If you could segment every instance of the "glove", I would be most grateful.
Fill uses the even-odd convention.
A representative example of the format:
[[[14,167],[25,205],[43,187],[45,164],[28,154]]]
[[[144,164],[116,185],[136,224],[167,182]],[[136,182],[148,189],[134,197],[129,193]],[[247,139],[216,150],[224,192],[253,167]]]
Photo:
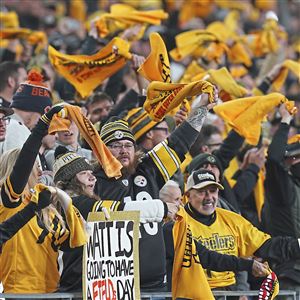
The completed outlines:
[[[51,204],[51,192],[48,190],[42,190],[38,195],[38,197],[37,202],[35,198],[34,201],[32,197],[31,201],[35,204],[34,210],[36,211],[39,211],[48,206]]]
[[[47,125],[49,125],[51,120],[52,120],[53,115],[59,112],[63,109],[63,105],[59,104],[58,105],[52,106],[52,108],[46,113],[41,116],[41,120]]]

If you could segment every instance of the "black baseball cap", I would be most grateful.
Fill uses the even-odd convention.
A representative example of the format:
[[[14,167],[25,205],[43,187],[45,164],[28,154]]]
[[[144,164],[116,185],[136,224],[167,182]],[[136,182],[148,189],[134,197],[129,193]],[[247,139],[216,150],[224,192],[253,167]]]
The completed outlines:
[[[215,186],[222,190],[225,188],[221,185],[221,184],[217,182],[215,175],[210,171],[205,169],[200,169],[193,172],[192,173],[188,178],[187,182],[186,191],[188,191],[191,189],[201,189],[208,186]]]

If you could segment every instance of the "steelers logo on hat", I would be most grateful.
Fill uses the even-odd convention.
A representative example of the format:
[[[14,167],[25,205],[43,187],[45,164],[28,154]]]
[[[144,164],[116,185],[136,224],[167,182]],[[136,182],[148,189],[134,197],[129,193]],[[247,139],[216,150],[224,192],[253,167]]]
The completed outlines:
[[[119,131],[115,131],[114,133],[114,137],[117,139],[122,139],[124,137],[124,133],[123,132],[118,130]]]
[[[207,159],[208,162],[212,163],[216,163],[216,159],[212,156],[208,156]]]

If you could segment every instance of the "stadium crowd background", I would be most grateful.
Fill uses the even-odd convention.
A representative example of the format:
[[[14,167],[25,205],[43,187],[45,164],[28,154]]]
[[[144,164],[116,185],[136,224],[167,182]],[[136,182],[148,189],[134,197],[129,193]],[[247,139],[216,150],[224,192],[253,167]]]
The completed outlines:
[[[226,188],[219,192],[219,206],[242,215],[254,226],[275,238],[282,236],[287,238],[263,249],[260,248],[270,236],[259,239],[257,235],[252,236],[251,254],[236,248],[237,253],[259,256],[258,261],[267,260],[277,275],[282,288],[300,291],[299,253],[284,252],[284,246],[293,248],[292,239],[300,238],[300,131],[300,35],[300,2],[291,0],[185,0],[115,1],[103,0],[2,0],[0,11],[0,81],[0,160],[11,148],[21,148],[31,133],[39,135],[38,121],[45,109],[62,101],[79,107],[99,132],[103,141],[124,166],[129,157],[120,155],[119,151],[135,149],[137,154],[147,153],[167,137],[169,145],[178,154],[180,167],[165,185],[149,171],[148,183],[155,187],[147,191],[151,199],[159,198],[178,207],[191,201],[191,195],[186,193],[186,178],[201,167],[213,172],[214,180],[220,182]],[[185,121],[194,112],[192,103],[196,96],[188,94],[182,104],[168,113],[163,120],[153,121],[142,107],[147,101],[148,79],[153,75],[149,69],[140,70],[151,51],[162,51],[157,42],[150,46],[150,35],[155,32],[161,36],[169,53],[170,69],[165,70],[172,82],[188,83],[205,79],[218,89],[218,100],[228,104],[231,100],[252,97],[253,104],[265,98],[269,106],[258,105],[254,111],[247,107],[240,125],[229,127],[229,119],[234,124],[234,114],[241,102],[232,107],[210,110],[201,126],[193,124],[201,132],[184,131]],[[48,56],[49,45],[61,53],[72,55],[77,59],[79,54],[94,55],[117,36],[129,42],[132,56],[121,69],[101,81],[94,88],[72,86],[66,75],[67,71],[58,69]],[[34,149],[38,146],[39,161],[38,182],[51,186],[64,179],[59,171],[59,155],[69,155],[55,151],[60,145],[93,163],[96,156],[82,136],[78,127],[73,121],[69,132],[64,131],[51,135],[41,134],[37,140],[29,140]],[[169,286],[145,273],[150,264],[164,266],[157,271],[167,276],[170,259],[168,250],[174,247],[168,243],[167,228],[159,219],[157,240],[147,244],[149,248],[140,248],[142,291],[166,291]],[[219,290],[242,290],[259,289],[262,282],[251,268],[246,270],[235,269],[236,284],[228,278],[234,273],[224,272],[219,276],[208,269],[210,287]],[[7,265],[7,259],[15,260],[9,252],[18,234],[10,241],[6,242],[0,255],[0,280],[8,285],[4,292],[33,292],[30,287],[15,287],[8,274],[13,271]],[[154,21],[146,21],[140,15],[133,21],[123,21],[122,16],[133,12],[119,6],[121,13],[114,19],[106,19],[106,28],[99,20],[107,13],[113,14],[112,7],[116,4],[125,4],[138,11],[161,11],[152,15]],[[96,173],[95,194],[102,199],[119,200],[125,197],[138,198],[138,191],[117,195],[116,185],[102,185],[103,175]],[[79,291],[77,286],[72,290],[72,284],[79,275],[68,271],[61,274],[59,291]],[[2,194],[9,174],[2,173],[0,222],[8,218]],[[77,251],[60,262],[62,266],[80,264]],[[167,250],[160,261],[151,252],[159,243],[159,251],[165,251],[165,244],[159,240],[164,234]],[[86,218],[93,205],[82,207],[78,204],[80,213]],[[27,77],[28,71],[36,69],[43,77]],[[205,37],[198,39],[191,30],[203,30]],[[289,110],[285,103],[287,99],[299,110]],[[184,32],[192,32],[179,42],[178,35]],[[42,92],[34,94],[31,84],[38,86]],[[259,128],[259,141],[250,140]],[[183,127],[182,132],[169,136],[178,127]],[[234,252],[219,249],[220,253],[236,255]],[[123,134],[119,142],[115,135],[116,130]],[[45,287],[42,292],[53,292],[57,289]],[[224,67],[227,73],[213,73]],[[121,118],[128,122],[129,128],[125,128]],[[279,148],[284,152],[282,157],[275,151]],[[52,285],[58,284],[59,278],[52,279]],[[86,166],[75,170],[79,172],[90,168]],[[207,243],[203,242],[210,250],[217,250]],[[171,173],[171,166],[166,166],[167,172]],[[275,245],[283,248],[275,252]],[[78,196],[77,189],[71,196]],[[26,250],[21,256],[29,255]],[[144,170],[150,167],[145,163]],[[26,225],[20,232],[25,232]]]

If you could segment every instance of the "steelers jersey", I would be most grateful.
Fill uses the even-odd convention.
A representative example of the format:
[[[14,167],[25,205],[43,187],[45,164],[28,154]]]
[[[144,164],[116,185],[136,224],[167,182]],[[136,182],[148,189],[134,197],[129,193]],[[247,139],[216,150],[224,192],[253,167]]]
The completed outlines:
[[[96,174],[97,182],[97,194],[103,199],[111,199],[117,201],[121,200],[125,202],[130,201],[147,201],[159,198],[159,191],[166,181],[179,169],[180,165],[185,158],[185,155],[197,137],[198,133],[195,129],[185,122],[172,133],[167,139],[156,146],[144,156],[142,160],[138,165],[134,174],[123,176],[119,179],[109,178],[102,171]],[[165,248],[162,229],[162,222],[160,223],[152,223],[140,224],[140,239],[139,243],[140,263],[140,284],[142,289],[162,288],[165,284],[164,282],[166,271],[166,267]]]
[[[62,231],[62,228],[56,216],[53,219],[52,224],[53,234],[49,232],[36,215],[15,235],[3,245],[0,257],[0,280],[3,284],[5,293],[50,293],[56,291],[59,279],[59,275],[57,263],[58,251],[59,246],[68,238],[68,231]],[[0,223],[6,220],[25,207],[22,202],[17,208],[6,208],[0,204]]]
[[[60,279],[59,287],[58,292],[82,292],[82,269],[83,247],[78,247],[73,249],[70,251],[65,251],[62,255],[62,271]],[[90,212],[101,212],[103,207],[107,208],[108,211],[113,211],[122,210],[124,205],[119,201],[101,200],[97,201],[85,195],[81,195],[72,198],[73,205],[77,208],[86,221]]]
[[[220,208],[216,208],[216,220],[210,225],[205,225],[196,220],[194,213],[186,205],[186,209],[188,213],[188,217],[187,222],[189,223],[194,239],[200,242],[209,249],[221,253],[246,258],[252,256],[255,251],[267,240],[271,238],[268,234],[260,231],[244,218],[236,213]],[[209,270],[205,270],[211,288],[223,287],[235,284],[235,274],[229,271],[223,272],[216,272]]]

